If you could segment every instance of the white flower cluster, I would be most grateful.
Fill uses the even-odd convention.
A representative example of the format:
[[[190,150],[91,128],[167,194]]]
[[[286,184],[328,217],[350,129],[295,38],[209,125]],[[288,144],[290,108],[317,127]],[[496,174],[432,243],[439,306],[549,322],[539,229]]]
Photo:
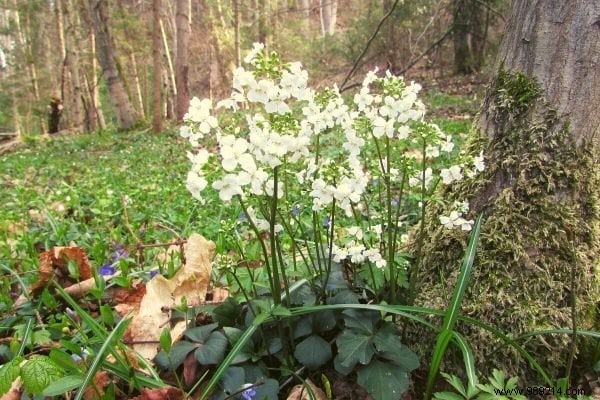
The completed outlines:
[[[408,186],[419,189],[424,183],[427,189],[440,179],[444,184],[451,184],[484,169],[482,153],[469,162],[438,170],[432,160],[454,150],[453,137],[443,134],[436,125],[423,122],[425,107],[418,97],[421,86],[413,82],[406,84],[402,78],[394,76],[388,71],[383,79],[376,76],[376,70],[368,73],[350,105],[346,104],[336,87],[318,94],[308,87],[308,75],[300,63],[278,64],[269,69],[270,58],[262,54],[264,46],[256,44],[244,60],[251,70],[240,67],[233,72],[232,96],[219,102],[216,107],[243,112],[244,118],[236,121],[234,128],[220,124],[213,114],[212,101],[193,98],[180,132],[195,148],[206,135],[216,138],[218,146],[216,157],[223,173],[211,185],[219,194],[220,200],[227,202],[239,196],[243,199],[253,196],[283,198],[285,189],[294,186],[310,196],[313,211],[322,211],[334,205],[349,217],[353,215],[353,207],[363,201],[368,184],[378,178],[371,178],[369,168],[374,165],[364,153],[366,141],[393,142],[407,162],[403,170],[390,166],[386,159],[378,160],[379,174],[399,182],[408,170]],[[337,239],[332,249],[335,262],[348,259],[354,263],[369,261],[379,267],[386,267],[386,261],[379,252],[379,243],[366,247],[359,227],[346,228],[352,240]],[[208,185],[205,168],[211,157],[207,150],[203,149],[187,154],[192,164],[185,183],[194,197],[201,200],[201,193]],[[445,227],[469,230],[472,223],[464,218],[468,210],[458,205],[449,215],[440,217],[440,221]],[[247,217],[261,231],[268,231],[270,227],[265,215],[260,218],[252,207],[247,207]],[[318,151],[328,137],[335,137],[336,148],[332,151]],[[280,169],[286,179],[275,179]],[[377,240],[381,240],[381,225],[378,226]],[[412,166],[423,164],[424,170]],[[276,233],[284,229],[277,224]]]
[[[462,216],[468,212],[469,206],[467,202],[455,202],[452,210],[448,216],[439,216],[440,223],[448,229],[452,229],[456,227],[460,227],[464,231],[470,231],[474,222],[473,220],[467,220]]]
[[[346,228],[346,235],[352,239],[346,241],[341,247],[335,244],[332,247],[333,261],[340,263],[343,260],[348,260],[355,264],[360,264],[368,260],[369,261],[379,268],[383,268],[387,265],[387,261],[382,256],[378,248],[368,248],[361,242],[364,236],[364,234],[361,228],[357,226],[353,226]]]

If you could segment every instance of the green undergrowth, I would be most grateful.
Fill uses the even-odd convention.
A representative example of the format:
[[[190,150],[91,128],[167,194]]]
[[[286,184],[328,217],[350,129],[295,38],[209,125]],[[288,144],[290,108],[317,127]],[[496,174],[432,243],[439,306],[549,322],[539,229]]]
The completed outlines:
[[[599,324],[596,304],[599,298],[598,269],[599,174],[591,145],[576,146],[571,140],[568,121],[561,119],[545,100],[536,83],[519,74],[511,74],[501,71],[498,78],[491,87],[484,106],[489,111],[481,117],[482,132],[472,140],[473,149],[485,148],[486,171],[474,180],[466,180],[447,189],[443,196],[450,199],[469,199],[473,216],[483,211],[486,216],[470,286],[463,304],[463,313],[491,324],[515,338],[525,333],[554,328],[571,328],[572,298],[576,297],[578,329],[597,329]],[[430,217],[417,286],[421,290],[415,304],[436,308],[444,308],[459,271],[458,262],[466,244],[466,234],[445,230]],[[542,381],[517,354],[497,345],[492,336],[469,327],[464,327],[482,373],[487,374],[500,365],[510,374],[518,375],[523,385],[530,386]],[[559,377],[566,372],[571,339],[568,335],[529,336],[524,344],[553,377]],[[598,356],[587,340],[578,340],[579,351],[574,366],[581,374]],[[439,215],[438,209],[429,215]]]
[[[79,135],[42,140],[26,145],[19,151],[3,156],[0,161],[0,244],[0,262],[5,266],[23,275],[27,283],[35,279],[39,252],[54,246],[77,245],[85,249],[93,266],[98,267],[109,258],[115,247],[147,243],[167,242],[188,237],[190,233],[201,231],[204,235],[215,238],[219,235],[220,220],[231,217],[220,214],[219,198],[208,198],[203,206],[190,196],[184,184],[188,168],[186,154],[187,146],[173,131],[158,135],[146,132],[114,133],[104,132],[99,134]],[[7,291],[1,292],[0,311],[7,311],[11,304]],[[141,265],[148,268],[152,265]]]

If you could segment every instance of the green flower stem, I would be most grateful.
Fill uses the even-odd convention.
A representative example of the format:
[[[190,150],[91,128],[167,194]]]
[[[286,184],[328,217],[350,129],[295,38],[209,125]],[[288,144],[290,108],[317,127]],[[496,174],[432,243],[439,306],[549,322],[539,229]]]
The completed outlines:
[[[273,285],[273,296],[274,304],[277,305],[281,304],[281,289],[280,282],[278,261],[275,229],[277,212],[278,182],[278,173],[279,167],[275,167],[273,171],[274,177],[274,181],[273,194],[270,203],[271,208],[270,210],[269,221],[271,260],[271,269]]]
[[[332,204],[330,222],[330,228],[328,236],[328,249],[327,266],[325,278],[323,281],[323,288],[325,292],[325,290],[331,274],[332,258],[333,257],[332,252],[334,236],[335,216],[336,202],[334,197]]]
[[[267,272],[270,288],[272,293],[274,293],[274,283],[272,277],[272,272],[269,259],[269,255],[265,244],[256,225],[249,216],[248,210],[241,196],[238,195],[237,197],[243,210],[245,214],[248,218],[249,223],[259,242],[262,250],[265,263],[265,267]]]
[[[426,186],[425,182],[426,176],[426,141],[424,137],[423,141],[422,152],[422,160],[421,199],[421,212],[419,234],[417,241],[417,247],[415,257],[416,261],[413,272],[412,270],[409,279],[409,291],[408,296],[409,304],[412,305],[416,297],[415,288],[421,264],[421,256],[424,238],[425,221],[426,213],[426,200],[425,196]]]
[[[392,226],[392,201],[391,184],[390,167],[391,149],[389,137],[385,136],[386,158],[386,162],[384,178],[386,189],[386,206],[387,228],[387,241],[386,245],[387,255],[387,267],[389,268],[390,276],[390,304],[396,304],[397,298],[397,276],[396,265],[394,261],[394,246],[393,242],[395,227]]]

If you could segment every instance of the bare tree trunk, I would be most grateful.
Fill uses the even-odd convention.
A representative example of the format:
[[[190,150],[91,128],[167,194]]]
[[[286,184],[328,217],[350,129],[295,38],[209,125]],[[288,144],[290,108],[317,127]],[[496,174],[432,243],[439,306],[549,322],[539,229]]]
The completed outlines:
[[[106,129],[106,125],[102,109],[99,98],[99,92],[98,88],[99,84],[98,71],[98,67],[96,51],[96,42],[94,30],[89,8],[85,7],[80,7],[80,16],[85,22],[87,29],[89,52],[89,60],[91,67],[89,70],[91,77],[84,73],[86,87],[90,101],[90,105],[87,110],[90,130],[94,131],[98,129]]]
[[[132,104],[126,92],[122,78],[117,67],[116,54],[113,45],[108,22],[108,9],[106,0],[87,0],[90,10],[96,38],[98,60],[103,70],[103,75],[106,80],[111,101],[121,129],[130,129],[138,122],[139,117]]]
[[[235,61],[236,67],[241,66],[241,59],[240,36],[240,0],[233,0],[234,14],[234,43]]]
[[[188,0],[176,0],[176,22],[177,36],[176,67],[176,86],[177,90],[176,113],[176,117],[177,121],[182,121],[183,117],[189,108],[189,85],[188,81],[189,63],[189,48],[190,26],[190,19],[191,11]],[[234,6],[238,3],[236,0]]]
[[[511,337],[544,329],[563,328],[573,329],[574,321],[579,329],[598,330],[596,303],[600,297],[598,275],[600,256],[600,112],[600,31],[599,27],[600,3],[595,0],[566,0],[559,3],[551,0],[513,0],[511,15],[498,59],[496,75],[486,95],[478,125],[480,135],[471,146],[477,151],[483,145],[487,169],[478,177],[454,185],[445,192],[449,200],[469,200],[473,216],[482,212],[486,215],[468,295],[463,302],[462,314],[484,321]],[[439,276],[456,278],[457,262],[467,239],[438,226],[439,222],[431,221],[415,287],[419,289],[416,304],[444,309],[448,297],[444,294],[453,282],[440,282]],[[552,377],[569,375],[571,362],[577,343],[565,334],[527,340],[526,348]],[[503,371],[518,375],[522,386],[533,386],[542,381],[517,354],[503,351]],[[464,327],[477,360],[485,366],[478,370],[484,375],[498,365],[484,355],[496,345],[472,327]],[[582,337],[578,342],[582,364],[592,352]]]
[[[307,36],[311,34],[310,25],[311,0],[299,0],[299,7],[303,15],[304,34]]]
[[[153,29],[152,33],[153,43],[153,129],[155,133],[160,133],[162,130],[162,108],[161,93],[162,87],[161,76],[162,72],[161,53],[161,48],[162,44],[160,35],[161,31],[161,0],[153,0]]]
[[[267,9],[266,4],[267,0],[257,0],[257,12],[258,42],[259,42],[264,44],[267,49],[269,45],[268,40],[267,15]]]
[[[166,99],[166,103],[171,105],[171,107],[168,107],[167,117],[172,118],[174,113],[170,111],[172,111],[172,104],[176,101],[177,91],[175,75],[171,54],[168,43],[166,32],[164,28],[164,24],[162,19],[160,19],[160,31],[162,38],[164,49],[164,55],[167,62],[167,71],[166,69],[167,76],[165,80],[165,84],[168,89]]]
[[[65,0],[64,7],[64,14],[67,34],[65,37],[65,42],[67,50],[66,62],[70,78],[68,83],[70,88],[69,93],[71,98],[63,99],[63,103],[68,103],[69,119],[70,124],[77,129],[81,129],[84,125],[85,116],[83,111],[84,107],[83,100],[84,92],[83,92],[81,76],[80,76],[79,44],[77,39],[78,33],[77,19],[72,0]]]
[[[335,26],[337,18],[337,0],[320,0],[320,14],[321,20],[322,36],[333,35],[335,32]]]
[[[455,73],[467,74],[479,71],[483,63],[484,57],[485,34],[484,29],[485,25],[482,4],[485,0],[453,0],[454,12],[453,23],[454,55]]]

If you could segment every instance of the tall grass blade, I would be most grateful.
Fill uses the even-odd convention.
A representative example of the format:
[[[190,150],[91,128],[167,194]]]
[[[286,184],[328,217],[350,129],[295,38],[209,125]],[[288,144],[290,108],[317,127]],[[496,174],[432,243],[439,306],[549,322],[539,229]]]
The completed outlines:
[[[127,327],[131,321],[131,317],[127,319],[122,319],[117,325],[114,330],[110,333],[97,353],[84,379],[82,384],[75,397],[74,400],[80,400],[84,397],[85,390],[93,378],[105,359],[105,355],[113,344],[114,341],[121,340]]]
[[[438,373],[441,362],[444,356],[453,333],[453,329],[459,314],[461,303],[469,283],[477,245],[479,240],[480,231],[483,214],[480,214],[475,222],[461,268],[460,274],[448,309],[445,315],[441,330],[437,338],[428,375],[426,387],[425,398],[427,400],[431,398],[434,383]]]

